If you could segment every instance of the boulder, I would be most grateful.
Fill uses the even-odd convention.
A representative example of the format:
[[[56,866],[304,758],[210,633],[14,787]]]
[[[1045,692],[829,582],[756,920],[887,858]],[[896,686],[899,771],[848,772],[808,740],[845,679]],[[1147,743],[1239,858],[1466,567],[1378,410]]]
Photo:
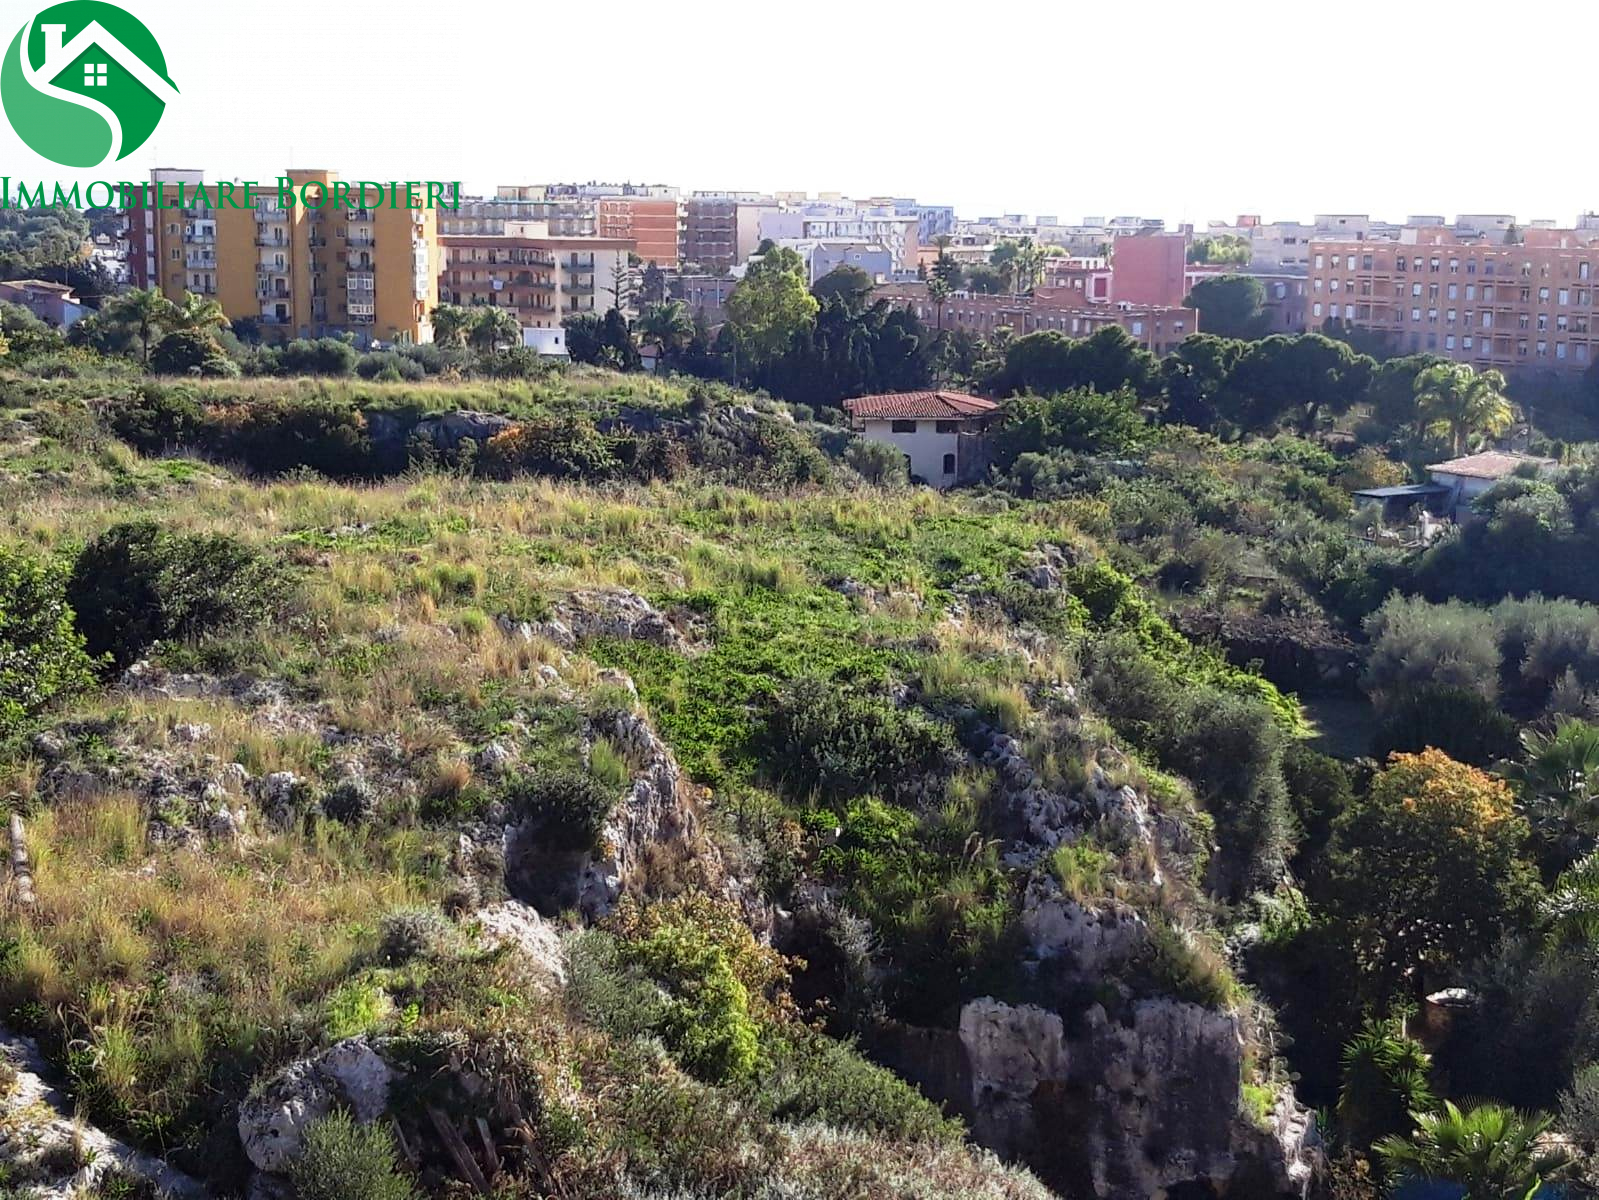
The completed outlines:
[[[395,1074],[366,1038],[353,1038],[339,1043],[313,1058],[300,1060],[283,1069],[240,1106],[238,1133],[248,1158],[259,1170],[282,1174],[303,1151],[305,1129],[343,1103],[359,1123],[369,1123],[381,1117],[387,1109],[389,1090]]]
[[[508,946],[523,957],[550,986],[559,987],[565,984],[565,965],[564,950],[560,936],[555,928],[530,906],[514,901],[506,901],[478,910],[475,916],[481,928],[481,939],[490,947]]]

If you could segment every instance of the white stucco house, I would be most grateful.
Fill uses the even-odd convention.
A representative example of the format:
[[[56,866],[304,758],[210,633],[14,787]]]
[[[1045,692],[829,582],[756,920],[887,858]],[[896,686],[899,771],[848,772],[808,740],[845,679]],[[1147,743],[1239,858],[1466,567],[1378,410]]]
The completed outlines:
[[[1486,451],[1431,465],[1427,468],[1433,484],[1449,488],[1451,492],[1440,510],[1460,520],[1470,515],[1472,501],[1502,480],[1527,469],[1540,474],[1558,465],[1556,460],[1508,451]]]
[[[844,407],[850,415],[852,428],[865,438],[893,445],[906,455],[912,477],[936,488],[947,488],[979,476],[987,464],[986,428],[996,419],[1000,407],[992,401],[964,393],[948,391],[921,391],[873,395],[844,400]]]

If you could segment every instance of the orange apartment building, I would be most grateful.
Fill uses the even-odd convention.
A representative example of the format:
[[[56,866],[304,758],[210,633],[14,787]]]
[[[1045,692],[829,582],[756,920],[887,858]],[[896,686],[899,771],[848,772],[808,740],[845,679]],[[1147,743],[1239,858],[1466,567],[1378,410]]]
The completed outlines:
[[[1310,248],[1309,328],[1320,329],[1333,317],[1386,336],[1395,353],[1432,353],[1483,368],[1585,370],[1599,351],[1599,233],[1530,228],[1522,245],[1463,240],[1446,227],[1406,230],[1400,241],[1313,241]]]
[[[946,300],[942,316],[944,330],[965,329],[989,337],[1000,327],[1009,327],[1016,336],[1042,331],[1056,331],[1075,339],[1085,338],[1105,326],[1118,325],[1145,348],[1162,357],[1175,349],[1185,338],[1198,331],[1198,311],[1181,307],[1116,304],[1085,304],[1077,292],[1040,287],[1030,296],[958,293]],[[882,286],[873,295],[914,311],[920,320],[931,329],[939,316],[922,282]]]
[[[653,263],[662,268],[677,268],[682,231],[680,201],[674,198],[663,199],[632,196],[600,198],[596,204],[596,232],[600,238],[631,241],[635,244],[637,254],[643,264]]]
[[[512,312],[524,329],[558,328],[566,317],[605,311],[613,304],[609,292],[617,267],[626,270],[633,242],[621,239],[543,237],[511,232],[505,235],[459,235],[440,238],[443,266],[439,282],[440,302],[461,305],[493,304]]]

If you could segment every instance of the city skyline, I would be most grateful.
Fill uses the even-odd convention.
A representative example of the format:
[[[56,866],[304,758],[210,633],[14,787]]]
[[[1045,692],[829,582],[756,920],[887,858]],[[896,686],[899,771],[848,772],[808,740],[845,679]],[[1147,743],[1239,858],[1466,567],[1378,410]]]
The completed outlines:
[[[460,179],[465,193],[488,194],[498,185],[597,179],[666,182],[691,190],[836,191],[852,196],[893,195],[953,206],[964,219],[1013,212],[1061,217],[1143,215],[1200,225],[1250,212],[1268,221],[1309,219],[1315,212],[1361,212],[1396,222],[1416,213],[1503,212],[1565,224],[1599,204],[1585,160],[1555,122],[1523,122],[1513,104],[1445,106],[1434,76],[1463,61],[1492,66],[1501,97],[1522,86],[1551,112],[1585,100],[1575,76],[1545,70],[1544,17],[1575,33],[1569,8],[1535,0],[1486,47],[1475,29],[1357,0],[1336,25],[1255,3],[1147,5],[1136,28],[1085,32],[1054,9],[1012,10],[985,27],[973,13],[954,17],[1005,54],[1014,54],[1018,10],[1037,64],[1021,69],[977,55],[938,68],[940,30],[916,34],[889,14],[824,2],[807,8],[804,21],[711,0],[677,16],[623,0],[600,28],[583,9],[506,10],[490,20],[448,22],[434,5],[347,0],[332,36],[297,38],[289,55],[275,51],[260,13],[238,6],[205,15],[170,0],[139,0],[131,6],[160,39],[181,93],[150,142],[116,168],[130,178],[157,166],[203,168],[211,178],[256,177],[265,169],[341,167],[346,177]],[[12,176],[74,177],[37,158],[5,127],[0,144]],[[1451,117],[1428,142],[1413,125],[1431,114]],[[1328,85],[1325,106],[1303,83],[1307,67]],[[516,66],[499,74],[481,68],[492,52]],[[269,49],[271,85],[251,74]],[[1382,87],[1350,89],[1358,77],[1381,78]]]

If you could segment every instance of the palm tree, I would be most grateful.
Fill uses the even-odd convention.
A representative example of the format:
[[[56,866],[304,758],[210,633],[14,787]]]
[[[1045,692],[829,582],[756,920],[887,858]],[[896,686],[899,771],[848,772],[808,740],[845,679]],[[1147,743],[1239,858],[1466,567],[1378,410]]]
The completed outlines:
[[[1462,1200],[1529,1200],[1544,1184],[1566,1178],[1574,1164],[1568,1152],[1543,1140],[1553,1121],[1545,1114],[1525,1115],[1498,1104],[1482,1104],[1465,1113],[1448,1101],[1439,1112],[1414,1114],[1417,1127],[1411,1138],[1392,1136],[1380,1140],[1373,1148],[1391,1171],[1403,1178],[1452,1183],[1464,1188]]]
[[[158,289],[152,288],[147,290],[134,290],[122,294],[107,303],[101,311],[113,321],[119,321],[135,327],[141,346],[143,364],[148,368],[151,345],[167,327],[175,307]]]
[[[1415,382],[1416,403],[1422,426],[1427,432],[1449,437],[1456,455],[1465,453],[1470,436],[1479,433],[1496,437],[1512,424],[1514,413],[1504,391],[1506,384],[1503,374],[1496,369],[1477,373],[1469,364],[1437,364],[1420,373]]]
[[[686,305],[676,299],[646,307],[639,320],[638,327],[641,340],[647,344],[655,344],[663,358],[680,351],[694,336],[694,324]]]
[[[520,342],[522,334],[521,327],[514,314],[506,309],[493,305],[483,305],[473,314],[467,336],[472,347],[482,353],[492,353],[507,344],[513,345]]]
[[[1542,914],[1549,928],[1549,938],[1556,946],[1581,950],[1599,943],[1599,853],[1592,853],[1562,872],[1541,907]]]
[[[1537,830],[1562,850],[1568,863],[1599,839],[1599,728],[1576,718],[1565,718],[1552,733],[1524,732],[1521,737],[1524,750],[1523,761],[1503,767],[1505,776],[1520,789],[1522,805]]]
[[[222,306],[213,299],[186,291],[182,302],[177,304],[170,303],[166,322],[171,329],[184,329],[205,331],[226,326],[228,321]]]
[[[1405,1036],[1395,1022],[1371,1020],[1343,1047],[1341,1064],[1341,1086],[1336,1110],[1340,1125],[1354,1145],[1364,1149],[1379,1137],[1412,1128],[1409,1113],[1433,1107],[1434,1100],[1427,1077],[1432,1061],[1418,1042]]]
[[[435,341],[438,345],[459,347],[464,344],[467,331],[473,323],[474,315],[466,307],[450,304],[436,306],[432,320]]]
[[[942,316],[946,302],[952,293],[953,289],[947,280],[936,274],[927,281],[927,291],[929,298],[935,306],[936,321],[935,334],[942,334]]]

